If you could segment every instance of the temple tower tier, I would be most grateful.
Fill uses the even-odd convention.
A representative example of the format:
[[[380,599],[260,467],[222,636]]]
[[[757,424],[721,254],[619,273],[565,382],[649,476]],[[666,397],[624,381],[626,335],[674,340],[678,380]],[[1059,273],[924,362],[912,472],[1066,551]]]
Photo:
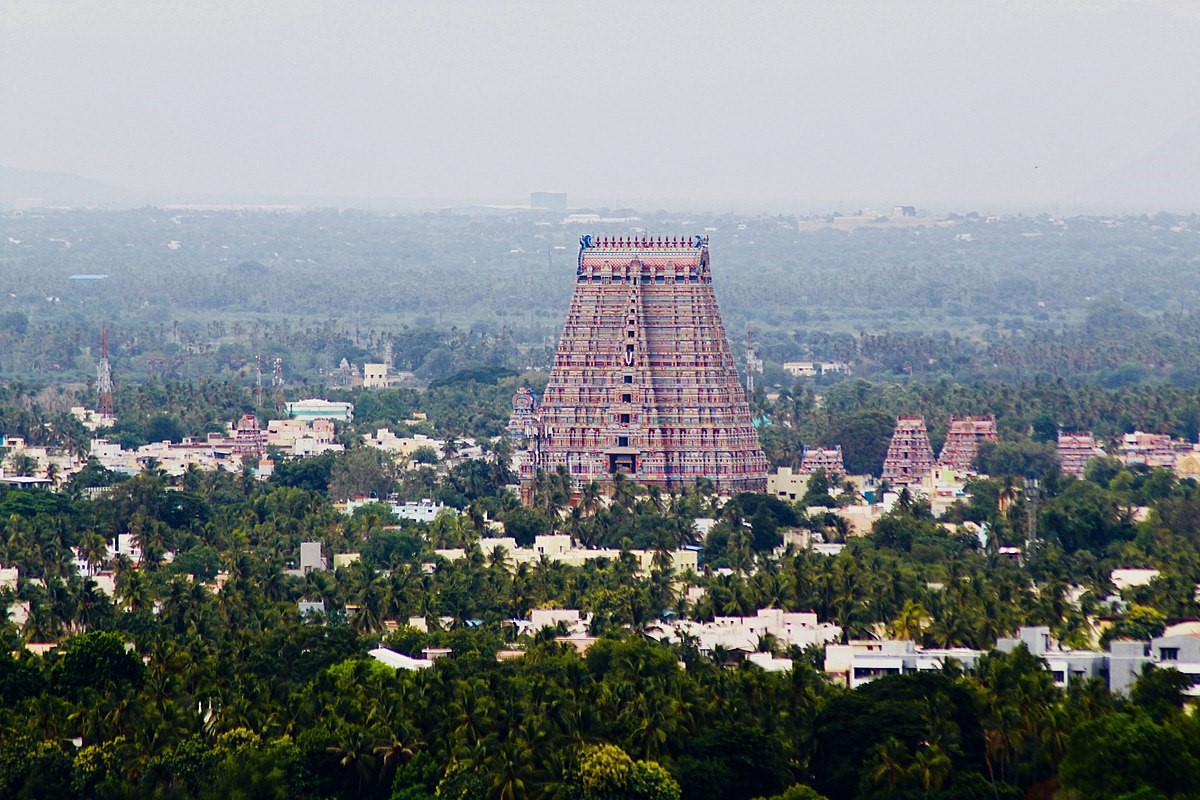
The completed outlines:
[[[765,491],[768,465],[759,443],[712,287],[707,237],[582,237],[575,286],[546,390],[531,411],[527,393],[514,398],[514,421],[510,427],[530,448],[517,463],[524,490],[540,468],[550,473],[565,467],[577,487],[595,481],[606,483],[618,472],[641,484],[676,490],[706,477],[720,492]]]

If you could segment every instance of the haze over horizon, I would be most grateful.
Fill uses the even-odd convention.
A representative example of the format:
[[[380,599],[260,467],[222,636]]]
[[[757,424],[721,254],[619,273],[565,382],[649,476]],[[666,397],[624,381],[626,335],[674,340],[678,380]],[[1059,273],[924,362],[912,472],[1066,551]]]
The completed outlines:
[[[531,190],[567,191],[572,205],[663,205],[795,210],[902,204],[931,208],[978,207],[1200,211],[1200,51],[1200,9],[1182,0],[1086,0],[1058,3],[634,4],[333,4],[269,0],[236,7],[131,1],[13,5],[0,20],[0,67],[9,77],[0,87],[0,164],[13,168],[75,174],[154,196],[199,194],[271,197],[410,198],[503,203],[523,203]]]

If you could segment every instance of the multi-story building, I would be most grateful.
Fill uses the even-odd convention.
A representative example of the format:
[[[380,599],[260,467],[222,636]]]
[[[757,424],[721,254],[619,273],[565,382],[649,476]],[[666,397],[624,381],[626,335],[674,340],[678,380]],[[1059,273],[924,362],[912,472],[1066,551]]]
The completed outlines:
[[[973,668],[985,651],[967,648],[924,648],[911,641],[903,640],[858,641],[843,645],[829,645],[826,649],[825,671],[851,688],[855,688],[880,677],[923,671],[941,670],[952,659],[966,669]],[[997,639],[996,650],[1010,652],[1022,644],[1033,654],[1045,662],[1057,686],[1065,688],[1074,681],[1108,675],[1108,654],[1094,651],[1079,651],[1063,648],[1051,638],[1049,627],[1021,627],[1016,637]]]
[[[333,402],[320,399],[312,398],[286,403],[286,410],[289,416],[295,419],[305,420],[326,419],[337,421],[352,421],[354,408],[353,403],[343,402]]]
[[[1148,642],[1138,641],[1115,641],[1110,644],[1108,671],[1110,690],[1127,694],[1148,663],[1156,667],[1174,669],[1191,678],[1191,686],[1184,692],[1191,697],[1200,697],[1200,633],[1183,633],[1156,637]]]

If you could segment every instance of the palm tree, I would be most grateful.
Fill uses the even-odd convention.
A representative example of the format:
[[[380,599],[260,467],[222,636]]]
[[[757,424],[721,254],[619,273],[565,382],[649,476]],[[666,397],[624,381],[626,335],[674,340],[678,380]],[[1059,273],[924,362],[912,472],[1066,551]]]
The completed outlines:
[[[116,592],[119,604],[133,613],[148,608],[152,601],[152,595],[151,588],[145,574],[139,570],[129,570],[118,576],[117,581]]]
[[[931,744],[918,751],[913,761],[912,770],[924,789],[927,795],[932,791],[937,791],[941,789],[952,768],[951,760],[939,745]]]
[[[898,739],[894,737],[889,737],[874,747],[874,760],[870,775],[874,785],[879,786],[886,783],[890,790],[894,790],[897,784],[907,776],[911,757],[906,746]]]
[[[890,624],[891,634],[894,638],[918,642],[922,639],[924,633],[929,627],[932,621],[932,617],[922,605],[909,597],[905,603],[899,614]]]
[[[618,472],[613,475],[612,493],[612,497],[614,505],[628,512],[632,510],[633,505],[636,499],[636,486],[630,481],[624,473]]]
[[[103,536],[93,530],[82,536],[78,545],[78,549],[87,566],[88,573],[92,575],[97,573],[107,557],[108,551],[108,545]]]
[[[578,507],[581,508],[583,513],[589,516],[594,516],[603,505],[602,498],[602,491],[599,483],[595,481],[591,481],[582,488]]]

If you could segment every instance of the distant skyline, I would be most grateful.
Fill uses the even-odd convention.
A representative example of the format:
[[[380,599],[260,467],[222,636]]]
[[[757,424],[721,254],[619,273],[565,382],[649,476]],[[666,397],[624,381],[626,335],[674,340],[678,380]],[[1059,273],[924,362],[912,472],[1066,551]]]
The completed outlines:
[[[196,3],[131,1],[9,3],[0,21],[0,166],[74,174],[156,197],[202,195],[274,198],[417,199],[447,203],[524,203],[531,191],[566,191],[571,205],[798,211],[913,205],[926,209],[1200,211],[1200,4],[1183,0],[1065,0],[1061,2],[537,3],[307,2]]]

